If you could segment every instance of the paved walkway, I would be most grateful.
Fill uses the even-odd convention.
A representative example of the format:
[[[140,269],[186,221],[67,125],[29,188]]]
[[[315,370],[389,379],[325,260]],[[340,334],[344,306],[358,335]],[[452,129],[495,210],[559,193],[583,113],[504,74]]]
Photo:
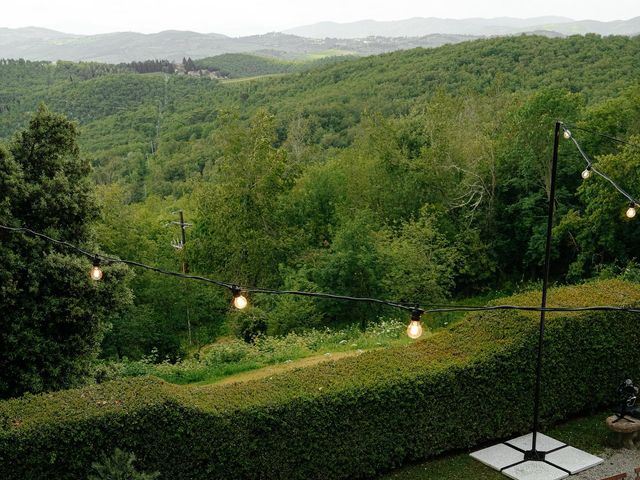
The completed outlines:
[[[634,471],[635,467],[640,467],[640,450],[617,449],[615,450],[609,449],[598,455],[605,460],[603,463],[584,472],[569,477],[569,480],[599,480],[620,473],[627,473],[627,480],[634,480],[636,477]]]

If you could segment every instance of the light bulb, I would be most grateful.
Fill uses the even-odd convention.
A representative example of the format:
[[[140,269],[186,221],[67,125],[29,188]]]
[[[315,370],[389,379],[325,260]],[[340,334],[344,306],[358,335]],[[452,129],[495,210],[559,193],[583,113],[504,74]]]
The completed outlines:
[[[591,175],[591,170],[588,168],[586,168],[581,174],[582,178],[584,179],[588,179]]]
[[[412,339],[416,339],[418,338],[422,335],[423,331],[421,323],[419,320],[412,320],[407,328],[407,335]]]
[[[93,265],[90,271],[90,278],[95,281],[98,281],[102,279],[103,275],[103,273],[99,265]]]
[[[241,294],[236,295],[238,296],[234,296],[233,305],[234,303],[235,308],[239,309],[243,309],[247,306],[248,302],[246,298],[246,297]]]
[[[230,287],[233,297],[233,303],[234,307],[241,310],[245,308],[248,304],[247,298],[242,294],[240,287],[234,285]]]
[[[570,139],[572,135],[570,131],[566,129],[565,129],[563,133],[563,137],[566,139]]]
[[[423,311],[418,308],[416,308],[412,311],[411,320],[407,328],[407,334],[410,338],[415,339],[419,338],[422,334],[423,330],[421,322],[421,316]]]
[[[626,216],[631,219],[635,217],[637,212],[635,206],[636,205],[630,205],[626,212]]]

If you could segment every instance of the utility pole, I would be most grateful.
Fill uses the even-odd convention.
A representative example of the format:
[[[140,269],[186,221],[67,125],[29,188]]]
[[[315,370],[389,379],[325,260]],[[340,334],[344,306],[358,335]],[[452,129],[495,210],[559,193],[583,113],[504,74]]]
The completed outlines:
[[[179,222],[173,221],[169,223],[180,227],[181,239],[172,241],[172,246],[182,254],[182,258],[181,270],[183,274],[188,274],[188,264],[187,264],[184,250],[186,242],[186,228],[193,225],[184,221],[184,215],[182,210],[171,213],[179,215]],[[189,345],[192,346],[192,332],[191,330],[189,305],[188,300],[185,309],[188,331],[188,337]],[[185,283],[185,289],[188,288]]]

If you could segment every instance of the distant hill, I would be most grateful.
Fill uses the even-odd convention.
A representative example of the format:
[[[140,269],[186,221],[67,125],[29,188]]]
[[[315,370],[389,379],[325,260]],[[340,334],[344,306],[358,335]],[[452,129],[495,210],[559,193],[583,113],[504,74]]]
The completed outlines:
[[[92,35],[73,35],[41,28],[30,27],[16,29],[0,28],[0,58],[54,61],[61,60],[118,63],[162,58],[178,62],[187,56],[196,59],[231,53],[248,53],[289,60],[306,60],[339,55],[368,55],[418,47],[433,47],[474,39],[478,37],[459,35],[432,35],[415,38],[326,39],[322,40],[306,38],[282,33],[274,33],[235,38],[213,33],[205,34],[187,31],[165,31],[153,34],[126,32]]]
[[[446,19],[433,17],[427,18],[416,17],[410,19],[395,21],[381,21],[367,20],[349,23],[324,22],[288,29],[284,33],[311,38],[341,38],[350,39],[374,36],[396,37],[403,36],[413,37],[437,34],[450,34],[484,36],[509,35],[537,31],[559,32],[566,35],[575,34],[596,33],[604,35],[635,35],[640,33],[640,16],[623,22],[623,20],[607,22],[591,21],[577,21],[564,17],[539,17],[523,19],[507,17],[493,18]]]
[[[45,60],[96,61],[110,63],[116,63],[157,58],[166,58],[177,61],[186,56],[204,56],[221,53],[259,49],[262,45],[240,45],[232,39],[218,34],[203,34],[185,31],[165,31],[149,35],[131,32],[122,32],[97,35],[75,35],[36,28],[26,28],[14,29],[0,28],[0,58],[22,58],[32,60]]]
[[[541,90],[556,89],[578,93],[590,105],[615,97],[637,84],[640,77],[640,37],[599,37],[594,35],[565,38],[546,38],[527,35],[477,40],[433,49],[416,49],[362,58],[353,58],[309,70],[247,81],[227,82],[185,75],[157,73],[141,74],[131,72],[119,66],[89,63],[0,61],[0,139],[9,137],[29,119],[29,115],[42,100],[53,110],[67,115],[82,124],[82,149],[93,161],[95,179],[101,183],[134,182],[143,159],[152,154],[147,173],[155,179],[149,191],[162,195],[180,195],[207,160],[213,132],[220,124],[219,116],[230,112],[246,120],[263,108],[275,115],[279,131],[285,132],[290,122],[300,122],[300,128],[305,125],[314,143],[326,148],[339,148],[352,142],[363,112],[371,112],[390,117],[420,110],[430,98],[445,93],[457,95],[487,95],[487,101],[498,92],[517,92],[522,95]],[[227,55],[221,59],[207,59],[210,65],[221,65],[221,60],[238,68],[255,68],[260,65],[273,66],[255,59]]]
[[[616,95],[625,85],[637,84],[640,66],[637,60],[640,50],[640,37],[575,37],[564,39],[527,36],[516,36],[460,43],[435,49],[416,49],[341,61],[326,59],[308,72],[297,71],[287,75],[246,83],[225,83],[182,75],[134,74],[118,66],[86,63],[0,62],[0,138],[8,135],[21,125],[27,112],[33,111],[40,100],[86,125],[107,117],[116,125],[128,123],[138,129],[142,124],[153,135],[159,103],[167,103],[166,113],[186,116],[180,125],[193,125],[196,111],[208,122],[212,111],[239,108],[245,117],[260,108],[268,108],[289,118],[304,114],[332,135],[348,135],[348,129],[364,110],[394,114],[409,111],[417,99],[443,89],[454,92],[479,92],[498,87],[510,91],[524,91],[547,87],[564,88],[583,93],[588,100]],[[236,75],[280,73],[272,69],[289,68],[287,62],[264,61],[249,56],[227,55],[203,60],[201,67],[236,68]],[[109,142],[110,130],[106,128],[94,137],[100,143]],[[117,143],[124,149],[131,148],[128,140],[119,138]],[[135,122],[126,115],[137,115]],[[85,140],[92,138],[88,131]]]
[[[567,23],[550,23],[538,25],[536,28],[555,31],[567,35],[593,33],[604,35],[628,35],[632,36],[640,34],[640,17],[636,17],[625,21],[620,21],[602,22],[590,20],[579,21],[575,21]]]
[[[635,35],[640,33],[640,17],[609,22],[577,21],[563,17],[540,17],[524,19],[502,17],[489,19],[480,18],[460,19],[420,18],[383,22],[368,20],[350,23],[325,22],[294,28],[283,32],[234,38],[219,34],[170,30],[152,34],[121,32],[96,35],[80,35],[64,33],[42,28],[30,27],[14,29],[0,28],[0,58],[53,61],[59,60],[100,62],[113,64],[152,59],[167,59],[176,63],[187,57],[196,59],[228,54],[244,53],[286,60],[306,60],[343,55],[363,56],[422,47],[428,48],[491,36],[530,34],[553,36],[592,33],[604,35]],[[275,70],[272,65],[267,70]]]

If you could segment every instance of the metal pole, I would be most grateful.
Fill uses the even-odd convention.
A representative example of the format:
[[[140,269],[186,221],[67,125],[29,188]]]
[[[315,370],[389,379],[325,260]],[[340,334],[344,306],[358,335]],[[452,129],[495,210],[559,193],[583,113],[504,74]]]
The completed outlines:
[[[549,192],[549,200],[547,222],[547,229],[543,283],[541,305],[542,308],[546,308],[550,268],[551,250],[552,235],[557,169],[558,158],[559,136],[561,126],[561,122],[556,122],[555,127],[553,154],[551,168],[551,174]],[[543,354],[543,346],[545,326],[545,311],[542,309],[540,319],[535,384],[532,450],[526,453],[525,458],[533,460],[544,460],[544,452],[537,452],[536,448],[537,444],[537,436],[539,425],[540,394]]]
[[[182,247],[180,251],[182,258],[182,273],[187,275],[188,271],[188,266],[186,262],[185,254],[186,234],[186,229],[187,225],[184,221],[184,215],[182,210],[179,210],[179,217],[180,219],[179,226],[181,230],[181,243]],[[192,336],[190,318],[189,304],[187,299],[185,311],[187,321],[188,333],[188,337],[189,345],[192,345]],[[184,285],[188,293],[188,285],[186,282]]]
[[[186,235],[185,231],[186,229],[186,225],[184,221],[183,211],[181,209],[179,212],[180,221],[181,235],[182,244],[183,248],[186,243]],[[183,260],[183,273],[187,273],[186,269],[186,265]]]

